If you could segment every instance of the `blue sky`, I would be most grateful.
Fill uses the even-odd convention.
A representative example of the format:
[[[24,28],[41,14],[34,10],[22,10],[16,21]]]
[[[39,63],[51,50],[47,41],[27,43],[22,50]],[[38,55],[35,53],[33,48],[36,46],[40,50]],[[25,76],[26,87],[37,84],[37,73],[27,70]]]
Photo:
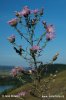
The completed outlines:
[[[59,52],[60,54],[56,62],[54,63],[65,63],[66,65],[66,45],[65,47],[66,39],[66,0],[5,0],[7,1],[3,0],[0,0],[0,65],[21,65],[25,66],[28,64],[21,58],[15,53],[11,45],[7,40],[7,37],[10,36],[10,35],[15,33],[16,35],[16,31],[7,24],[7,21],[13,18],[14,18],[14,11],[18,10],[18,11],[22,9],[23,7],[23,6],[27,5],[32,9],[38,8],[39,9],[43,7],[44,9],[44,15],[43,19],[47,21],[49,25],[50,24],[54,24],[56,33],[56,38],[48,44],[46,48],[43,53],[42,59],[44,60],[42,61],[48,62],[53,56],[56,52]]]

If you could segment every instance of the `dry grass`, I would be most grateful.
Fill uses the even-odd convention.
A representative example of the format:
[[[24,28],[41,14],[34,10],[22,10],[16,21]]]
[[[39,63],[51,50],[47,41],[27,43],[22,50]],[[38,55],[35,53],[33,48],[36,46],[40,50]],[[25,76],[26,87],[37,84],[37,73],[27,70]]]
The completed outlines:
[[[60,96],[64,95],[64,98],[54,98],[51,100],[66,100],[66,70],[61,72],[57,75],[56,81],[51,83],[50,86],[50,90],[49,88],[50,95],[60,95]],[[16,94],[20,92],[20,91],[29,90],[31,89],[31,83],[27,84],[18,88],[14,90],[7,94]],[[41,100],[39,98],[31,96],[29,92],[27,96],[26,94],[25,100]],[[21,100],[18,98],[0,98],[0,100]],[[45,79],[42,79],[42,85],[44,80]],[[44,99],[43,98],[43,100],[44,100]]]

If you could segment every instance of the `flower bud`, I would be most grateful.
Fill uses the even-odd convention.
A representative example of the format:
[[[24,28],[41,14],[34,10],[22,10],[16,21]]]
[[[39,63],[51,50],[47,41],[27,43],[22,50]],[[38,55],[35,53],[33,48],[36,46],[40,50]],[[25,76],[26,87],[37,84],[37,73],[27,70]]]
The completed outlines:
[[[8,39],[10,43],[14,43],[15,41],[15,36],[13,35],[9,37],[8,38]]]
[[[40,11],[40,15],[43,15],[44,8],[43,10],[43,7]]]
[[[43,23],[45,30],[47,27],[46,21],[42,21],[42,25]]]
[[[16,18],[14,19],[13,19],[9,21],[8,20],[8,24],[12,26],[13,27],[15,27],[18,23],[18,19]]]
[[[54,62],[57,58],[59,54],[60,53],[55,53],[57,54],[53,57],[53,60]]]

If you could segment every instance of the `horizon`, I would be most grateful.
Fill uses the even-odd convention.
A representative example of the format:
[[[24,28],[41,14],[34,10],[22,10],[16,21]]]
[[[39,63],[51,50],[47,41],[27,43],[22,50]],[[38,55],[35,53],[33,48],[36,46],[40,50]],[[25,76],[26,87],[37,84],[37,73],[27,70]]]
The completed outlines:
[[[22,66],[10,65],[0,65],[0,67],[23,67],[25,66]],[[54,63],[52,64],[50,65],[66,65],[66,64],[62,63]],[[26,68],[30,67],[32,66],[26,66],[24,67]]]
[[[44,9],[44,14],[42,19],[46,20],[48,24],[53,24],[55,27],[56,38],[50,42],[48,44],[43,52],[43,54],[41,58],[40,59],[42,58],[42,61],[46,63],[49,62],[56,53],[57,52],[61,53],[60,54],[57,60],[56,62],[55,60],[55,63],[64,64],[66,64],[66,49],[65,45],[66,37],[65,31],[66,33],[66,21],[65,23],[66,17],[66,0],[49,0],[51,1],[45,0],[38,0],[38,4],[36,0],[16,0],[18,1],[14,0],[8,0],[5,2],[4,0],[0,0],[0,10],[1,8],[0,15],[0,65],[4,65],[3,64],[7,66],[8,64],[8,66],[12,65],[19,66],[28,66],[28,64],[24,62],[27,62],[25,61],[21,58],[20,57],[19,55],[15,53],[13,49],[11,44],[8,42],[7,37],[11,35],[13,32],[18,38],[18,43],[20,42],[21,44],[20,39],[18,34],[17,36],[17,32],[7,24],[8,21],[15,17],[14,15],[14,11],[20,11],[25,5],[29,6],[30,9],[35,9],[35,8],[39,9],[43,7]],[[40,30],[36,29],[36,33],[38,33],[38,31]],[[43,30],[42,28],[42,30],[41,33]],[[41,29],[41,26],[40,27]]]

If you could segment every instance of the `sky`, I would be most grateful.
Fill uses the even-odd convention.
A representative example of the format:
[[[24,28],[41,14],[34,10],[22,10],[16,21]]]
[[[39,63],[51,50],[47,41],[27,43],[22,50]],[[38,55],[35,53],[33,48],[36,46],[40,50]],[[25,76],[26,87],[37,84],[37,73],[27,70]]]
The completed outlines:
[[[0,65],[14,65],[27,66],[26,60],[25,62],[21,57],[20,59],[20,56],[16,54],[12,47],[12,45],[8,42],[7,37],[10,36],[10,35],[15,33],[17,35],[18,39],[19,37],[14,29],[10,27],[7,23],[7,21],[15,17],[14,15],[14,11],[18,11],[22,9],[25,5],[29,6],[30,9],[39,9],[43,7],[44,9],[44,14],[43,19],[49,24],[53,24],[55,27],[56,38],[50,42],[49,43],[45,49],[43,53],[42,58],[43,62],[48,62],[52,59],[53,55],[55,55],[56,52],[60,52],[58,53],[60,54],[56,62],[54,63],[59,63],[66,64],[66,45],[65,47],[66,41],[66,0],[5,0],[7,1],[3,0],[0,0]],[[37,34],[38,33],[38,29],[36,29]],[[20,42],[19,38],[18,41],[19,42]],[[41,30],[41,25],[40,28]]]

